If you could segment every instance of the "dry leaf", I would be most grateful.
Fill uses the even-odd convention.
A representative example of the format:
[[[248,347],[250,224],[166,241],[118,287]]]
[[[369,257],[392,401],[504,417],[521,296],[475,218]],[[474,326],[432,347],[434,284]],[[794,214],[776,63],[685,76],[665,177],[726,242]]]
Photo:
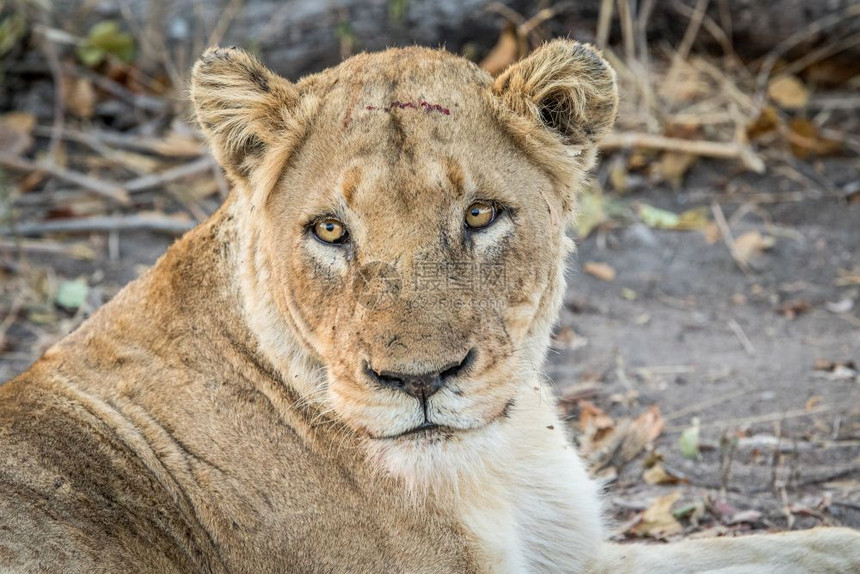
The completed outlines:
[[[661,156],[658,168],[661,177],[676,189],[682,185],[684,176],[688,170],[697,160],[697,156],[689,154],[670,151],[665,153]]]
[[[589,401],[580,401],[579,405],[580,409],[579,426],[584,438],[593,443],[599,441],[605,436],[607,432],[614,428],[615,424],[612,418],[601,409]]]
[[[644,471],[642,477],[645,482],[650,485],[665,484],[676,484],[681,481],[681,479],[667,471],[662,464],[658,463]]]
[[[746,264],[763,253],[766,250],[774,246],[775,240],[773,237],[761,235],[758,231],[750,231],[744,233],[735,239],[734,244],[736,257],[743,263]]]
[[[607,263],[590,261],[584,264],[583,271],[601,280],[609,282],[614,281],[616,274],[616,270]]]
[[[523,51],[523,42],[518,33],[515,24],[509,23],[501,33],[499,38],[496,44],[485,58],[480,62],[480,67],[492,75],[497,76],[512,64],[525,55]]]
[[[664,496],[658,497],[650,507],[642,513],[640,522],[631,529],[631,533],[656,538],[662,538],[681,533],[683,529],[682,525],[678,522],[672,513],[671,508],[674,503],[678,501],[681,496],[681,492],[674,492]]]
[[[844,361],[832,361],[827,359],[819,358],[814,361],[813,369],[820,371],[833,371],[840,367],[848,368],[854,370],[858,370],[855,362],[850,360]]]
[[[793,319],[800,315],[808,312],[812,309],[812,305],[807,300],[800,298],[789,300],[779,305],[776,309],[777,312],[788,319]]]
[[[746,130],[747,138],[751,141],[756,139],[763,135],[770,133],[777,129],[781,122],[778,112],[773,106],[766,106],[761,111],[759,115],[754,121],[747,125]]]
[[[818,128],[813,122],[807,119],[799,118],[793,118],[789,124],[789,141],[792,154],[801,159],[805,159],[811,156],[823,156],[833,154],[841,151],[843,147],[843,143],[837,140],[825,138],[820,135]]]
[[[659,407],[652,405],[642,414],[633,421],[634,426],[645,445],[652,443],[661,435],[665,427],[665,422],[660,412]]]
[[[799,79],[794,76],[786,75],[774,79],[769,82],[767,92],[769,98],[782,108],[791,110],[798,109],[805,107],[809,99],[809,91]]]
[[[67,78],[65,82],[65,104],[67,109],[75,116],[82,119],[89,119],[93,117],[95,109],[96,99],[96,93],[89,79],[82,77],[76,78]]]
[[[28,152],[33,143],[32,132],[36,124],[36,120],[33,114],[22,112],[13,112],[0,116],[0,153],[18,156]]]
[[[648,410],[634,420],[624,419],[618,421],[610,431],[595,436],[595,440],[584,440],[582,444],[584,451],[589,453],[588,458],[589,467],[592,472],[597,472],[604,468],[611,467],[621,468],[650,446],[663,431],[665,423],[657,406],[651,406]]]

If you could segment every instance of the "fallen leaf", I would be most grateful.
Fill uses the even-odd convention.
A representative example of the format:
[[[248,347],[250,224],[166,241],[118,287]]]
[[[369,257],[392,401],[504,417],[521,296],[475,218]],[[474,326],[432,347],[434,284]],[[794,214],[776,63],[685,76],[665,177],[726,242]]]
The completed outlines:
[[[615,269],[607,263],[590,261],[584,264],[583,271],[603,281],[609,282],[614,281],[616,274]]]
[[[640,522],[631,529],[631,532],[638,535],[656,538],[662,538],[681,533],[683,529],[682,525],[676,520],[671,511],[673,504],[679,500],[681,496],[681,492],[675,492],[659,497],[653,502],[651,506],[642,513]]]
[[[599,421],[605,425],[599,432],[584,433],[580,444],[587,457],[590,471],[596,474],[609,467],[620,469],[652,444],[663,431],[665,424],[658,407],[654,405],[634,420],[627,418],[612,422],[611,428],[606,423],[613,420],[607,416],[608,421],[597,416],[604,413],[598,409],[597,415],[589,412],[594,406],[589,403],[587,413],[596,422],[585,424],[589,428],[596,428]]]
[[[625,287],[620,290],[620,296],[626,300],[631,301],[638,299],[638,294],[635,290]]]
[[[654,207],[650,205],[639,202],[636,206],[640,218],[644,224],[651,228],[666,229],[684,231],[705,229],[709,224],[708,213],[708,209],[704,207],[700,207],[685,211],[680,214]]]
[[[677,224],[674,228],[675,230],[684,231],[702,230],[707,228],[711,223],[709,219],[710,210],[706,207],[698,207],[683,212],[679,214],[679,219]]]
[[[13,112],[0,116],[0,152],[11,155],[18,156],[24,154],[32,147],[33,143],[32,133],[36,123],[36,119],[33,114],[22,112]]]
[[[130,34],[121,31],[119,25],[116,21],[107,20],[99,22],[92,26],[88,35],[77,49],[77,54],[82,63],[91,67],[97,66],[109,55],[114,57],[125,63],[133,62],[135,51],[134,40]]]
[[[629,188],[629,177],[626,162],[620,161],[613,161],[610,166],[609,171],[609,181],[615,191],[623,193]]]
[[[808,312],[812,309],[812,305],[807,300],[800,298],[795,299],[791,299],[777,306],[776,311],[780,314],[789,319],[793,319],[800,315]]]
[[[682,185],[684,176],[689,169],[697,160],[697,156],[690,154],[670,151],[662,154],[659,162],[657,168],[661,177],[676,189]]]
[[[769,82],[767,92],[769,98],[782,108],[793,110],[805,107],[809,99],[809,91],[797,77],[790,75],[785,75],[774,79]]]
[[[772,248],[775,244],[775,238],[768,236],[763,236],[759,231],[749,231],[742,234],[734,240],[734,244],[736,257],[743,263],[746,264],[760,255],[766,250]]]
[[[643,413],[636,418],[633,422],[634,427],[636,428],[641,438],[646,445],[654,442],[662,433],[665,427],[665,422],[657,405],[652,405]]]
[[[831,372],[840,367],[848,368],[854,370],[858,370],[855,362],[851,360],[841,361],[833,361],[819,358],[815,360],[813,368],[814,370]]]
[[[654,207],[650,205],[642,203],[638,203],[636,207],[639,215],[643,223],[649,227],[665,229],[673,229],[679,223],[680,219],[676,213]]]
[[[645,482],[650,485],[667,484],[676,484],[681,481],[681,479],[667,471],[662,464],[657,463],[644,471],[642,477]]]
[[[679,446],[681,454],[686,458],[694,460],[698,459],[700,455],[699,446],[700,422],[698,418],[694,416],[691,426],[683,430],[679,439]]]
[[[755,140],[764,135],[772,133],[780,126],[781,122],[778,111],[772,106],[766,106],[761,111],[758,117],[753,121],[747,125],[746,130],[747,139],[751,141]]]
[[[612,418],[601,409],[589,401],[580,401],[579,405],[580,409],[579,423],[579,427],[584,437],[591,442],[598,442],[609,431],[614,428],[615,424]]]
[[[789,123],[789,141],[792,154],[799,159],[805,159],[812,156],[824,156],[833,154],[841,151],[843,147],[843,143],[838,140],[822,137],[818,128],[812,121],[802,118],[793,118]]]
[[[672,514],[677,519],[687,518],[691,522],[695,524],[702,518],[705,516],[706,510],[705,505],[700,499],[683,505],[673,510]]]
[[[514,24],[508,23],[500,35],[496,44],[481,62],[479,66],[493,76],[497,76],[515,62],[525,55],[523,51],[523,42]]]
[[[93,117],[95,109],[96,98],[96,94],[91,82],[88,78],[80,77],[76,78],[67,78],[65,82],[65,104],[67,109],[75,116],[82,119],[89,119]]]
[[[56,304],[63,308],[74,311],[81,307],[84,303],[89,292],[89,287],[84,279],[77,279],[64,281],[60,285],[55,300]]]

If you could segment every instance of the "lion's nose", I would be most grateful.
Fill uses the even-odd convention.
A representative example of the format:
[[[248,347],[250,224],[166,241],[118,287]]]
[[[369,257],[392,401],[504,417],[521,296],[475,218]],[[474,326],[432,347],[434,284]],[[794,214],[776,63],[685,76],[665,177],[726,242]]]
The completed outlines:
[[[385,370],[377,372],[367,364],[366,371],[370,378],[385,387],[404,392],[409,395],[423,402],[447,384],[449,380],[463,373],[474,361],[475,350],[471,349],[461,360],[445,365],[440,369],[417,374]]]

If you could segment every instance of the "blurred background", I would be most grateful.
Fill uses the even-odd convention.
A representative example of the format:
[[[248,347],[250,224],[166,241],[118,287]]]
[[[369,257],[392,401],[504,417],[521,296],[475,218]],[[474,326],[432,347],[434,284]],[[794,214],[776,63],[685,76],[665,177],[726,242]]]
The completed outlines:
[[[218,43],[245,47],[275,70],[293,79],[337,63],[353,53],[411,44],[446,47],[496,74],[550,37],[569,36],[599,45],[618,72],[623,100],[616,131],[605,140],[595,178],[582,190],[579,221],[572,231],[580,245],[548,366],[571,432],[588,458],[593,473],[606,481],[615,539],[667,538],[844,524],[860,528],[860,74],[860,3],[844,0],[610,0],[487,2],[483,0],[0,0],[0,381],[13,377],[149,266],[179,236],[214,211],[230,189],[195,127],[185,93],[190,66],[206,46]]]

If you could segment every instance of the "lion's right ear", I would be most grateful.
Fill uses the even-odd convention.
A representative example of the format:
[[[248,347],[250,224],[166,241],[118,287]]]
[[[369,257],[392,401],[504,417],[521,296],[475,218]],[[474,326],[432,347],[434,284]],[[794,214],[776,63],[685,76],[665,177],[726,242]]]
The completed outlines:
[[[211,145],[212,152],[231,177],[247,181],[255,167],[261,162],[268,148],[278,142],[289,122],[289,118],[299,99],[297,90],[291,83],[263,66],[256,58],[237,48],[216,48],[208,49],[194,66],[190,93],[198,119]]]
[[[617,111],[618,93],[614,71],[594,47],[570,40],[558,39],[543,45],[528,57],[512,65],[498,77],[493,89],[511,109],[523,116],[533,119],[560,138],[564,144],[585,147],[595,146],[612,128]]]

